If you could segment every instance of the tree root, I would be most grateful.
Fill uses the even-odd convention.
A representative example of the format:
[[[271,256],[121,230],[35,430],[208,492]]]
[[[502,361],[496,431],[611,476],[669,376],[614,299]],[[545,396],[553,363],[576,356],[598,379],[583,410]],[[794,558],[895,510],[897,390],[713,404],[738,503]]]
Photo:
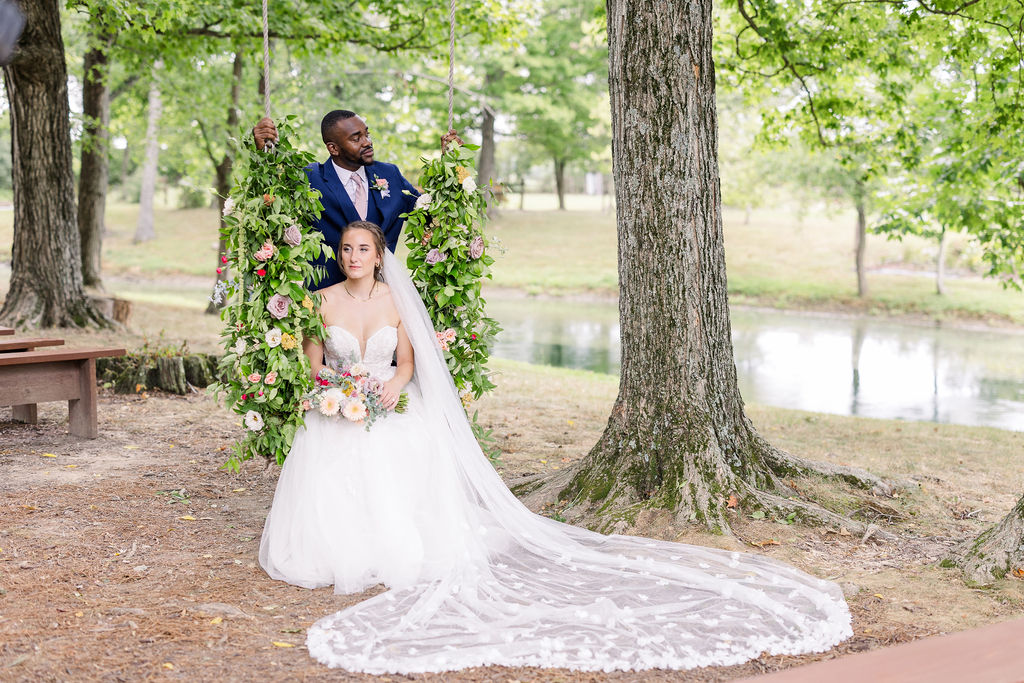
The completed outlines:
[[[876,495],[891,498],[897,490],[916,486],[913,482],[898,480],[886,480],[865,470],[859,468],[809,460],[780,450],[765,443],[764,461],[776,476],[815,476],[842,481],[856,488],[869,491]]]
[[[776,517],[785,518],[794,512],[801,522],[825,526],[832,526],[838,529],[845,528],[852,533],[861,534],[863,543],[872,537],[888,541],[898,540],[898,536],[883,530],[873,523],[864,523],[826,509],[817,504],[786,498],[750,487],[745,491],[765,512],[772,512]]]

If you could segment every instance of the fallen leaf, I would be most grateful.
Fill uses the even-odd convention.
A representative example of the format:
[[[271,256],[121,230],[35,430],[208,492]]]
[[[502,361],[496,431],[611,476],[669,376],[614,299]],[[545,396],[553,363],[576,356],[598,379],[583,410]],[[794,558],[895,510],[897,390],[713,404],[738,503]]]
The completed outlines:
[[[57,456],[56,454],[50,453],[44,453],[40,455],[42,456],[40,457],[56,458]]]
[[[69,464],[64,466],[66,467],[64,468],[75,468],[78,466],[74,464]]]
[[[781,545],[780,542],[773,539],[769,539],[759,542],[753,542],[752,545],[762,548],[773,545]]]
[[[568,419],[567,422],[568,426],[575,426],[575,421],[570,419]]]
[[[140,447],[136,445],[125,445],[124,448],[130,450],[138,449]]]
[[[1011,575],[1018,578],[1024,578],[1024,568],[1019,567],[1012,570]]]
[[[242,487],[244,488],[237,488],[233,489],[233,492],[242,492],[246,491],[246,488]]]
[[[35,506],[23,504],[21,507],[28,510],[36,510],[39,509]]]
[[[839,534],[841,536],[849,536],[851,535],[848,529],[844,526],[840,527]]]
[[[183,515],[185,516],[180,516],[179,519],[189,521],[194,521],[197,519],[193,516],[189,515]]]
[[[751,519],[760,520],[765,518],[765,514],[762,510],[758,510],[751,513],[750,516]]]
[[[223,617],[218,616],[210,620],[210,624],[215,625],[219,624],[223,621]]]
[[[738,498],[733,494],[729,496],[727,504],[727,508],[736,508],[738,505]]]
[[[76,617],[80,617],[84,616],[84,613],[80,611],[75,612],[75,614]]]
[[[169,662],[166,662],[161,665],[165,669],[172,670],[175,668],[173,664]]]
[[[272,641],[272,644],[277,647],[288,648],[295,647],[295,645],[291,643],[276,641]]]
[[[884,599],[884,597],[882,594],[877,593],[872,595],[872,596],[880,599]]]

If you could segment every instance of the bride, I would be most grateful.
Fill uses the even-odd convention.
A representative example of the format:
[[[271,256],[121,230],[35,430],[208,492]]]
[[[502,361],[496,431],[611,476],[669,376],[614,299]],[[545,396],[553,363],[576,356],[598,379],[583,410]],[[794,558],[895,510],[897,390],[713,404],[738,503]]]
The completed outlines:
[[[370,674],[436,672],[486,665],[556,667],[583,670],[683,669],[740,663],[762,654],[795,654],[827,650],[852,634],[849,611],[837,586],[767,557],[621,535],[604,536],[532,514],[510,493],[477,445],[415,286],[386,245],[378,226],[358,221],[343,229],[337,255],[347,280],[320,291],[327,334],[323,347],[311,340],[304,345],[315,374],[321,367],[360,362],[384,383],[384,403],[393,408],[402,390],[409,394],[408,410],[376,421],[369,431],[355,423],[310,411],[283,467],[261,540],[260,563],[271,577],[309,588],[333,585],[336,593],[355,593],[383,582],[390,590],[319,620],[306,633],[310,654],[326,665]]]

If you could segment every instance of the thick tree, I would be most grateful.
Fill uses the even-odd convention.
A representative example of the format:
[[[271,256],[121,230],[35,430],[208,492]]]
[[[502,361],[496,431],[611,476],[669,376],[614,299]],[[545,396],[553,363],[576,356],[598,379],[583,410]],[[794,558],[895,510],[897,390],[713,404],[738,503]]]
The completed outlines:
[[[728,530],[727,508],[735,505],[786,517],[793,513],[818,520],[838,521],[840,517],[802,500],[783,478],[813,472],[839,476],[857,485],[885,490],[885,484],[863,471],[813,464],[779,451],[762,438],[746,416],[737,383],[731,339],[717,157],[717,123],[712,45],[712,1],[652,5],[644,0],[608,0],[608,20],[614,175],[617,198],[622,363],[619,392],[604,434],[578,468],[545,487],[570,504],[565,515],[597,510],[603,516],[597,525],[612,529],[618,520],[629,523],[641,508],[660,508],[713,529]]]
[[[81,246],[83,280],[86,287],[101,288],[101,264],[102,236],[105,225],[106,194],[108,187],[109,161],[110,90],[108,86],[108,54],[116,37],[101,21],[89,26],[88,44],[83,61],[83,127],[81,159],[78,188],[78,212],[77,216]]]
[[[65,53],[60,26],[59,0],[23,0],[21,6],[26,18],[26,26],[13,61],[4,68],[4,80],[11,113],[14,204],[14,234],[11,284],[0,317],[5,323],[17,326],[81,326],[106,322],[84,293],[75,205]]]

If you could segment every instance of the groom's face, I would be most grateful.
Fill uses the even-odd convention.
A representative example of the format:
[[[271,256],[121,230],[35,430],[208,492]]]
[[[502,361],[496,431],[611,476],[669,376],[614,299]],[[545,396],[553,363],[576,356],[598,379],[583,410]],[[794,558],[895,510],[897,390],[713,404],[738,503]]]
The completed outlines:
[[[371,164],[373,160],[374,151],[368,129],[364,121],[358,115],[346,119],[342,119],[336,122],[330,133],[330,139],[326,141],[327,149],[334,159],[343,167],[352,169]]]

